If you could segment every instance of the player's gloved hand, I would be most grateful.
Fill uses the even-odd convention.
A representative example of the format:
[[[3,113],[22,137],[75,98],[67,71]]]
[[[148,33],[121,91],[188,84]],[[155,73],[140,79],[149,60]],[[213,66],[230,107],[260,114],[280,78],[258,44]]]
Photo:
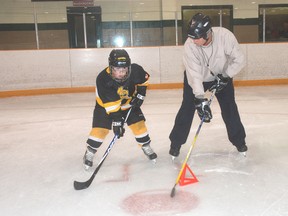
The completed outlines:
[[[218,74],[216,77],[216,78],[213,82],[212,86],[209,88],[209,92],[210,90],[211,92],[215,89],[216,89],[216,93],[218,93],[227,86],[227,85],[231,79],[230,77],[225,77],[221,74]]]
[[[118,138],[123,137],[124,133],[125,133],[124,122],[121,120],[114,120],[112,123],[114,135],[115,134]]]
[[[195,105],[195,109],[196,107],[199,116],[202,121],[203,116],[204,118],[204,122],[210,122],[211,118],[212,120],[212,115],[211,110],[209,106],[208,99],[204,98],[197,98],[195,97],[194,103]]]
[[[140,107],[142,105],[145,98],[146,97],[138,93],[134,96],[133,95],[131,102],[130,100],[130,105],[134,107]]]

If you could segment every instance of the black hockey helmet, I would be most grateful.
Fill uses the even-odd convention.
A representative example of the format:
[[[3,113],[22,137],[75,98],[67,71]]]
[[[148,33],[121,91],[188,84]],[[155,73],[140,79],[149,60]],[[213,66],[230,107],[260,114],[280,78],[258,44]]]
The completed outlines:
[[[131,61],[129,56],[125,49],[114,49],[110,52],[109,59],[109,66],[120,67],[129,67],[131,65]]]
[[[193,39],[199,39],[201,38],[208,39],[208,35],[211,31],[211,21],[209,17],[201,13],[196,13],[192,18],[189,23],[188,30],[188,37],[192,38]]]
[[[122,49],[113,49],[110,53],[108,61],[109,61],[110,73],[111,77],[118,82],[123,82],[127,80],[130,75],[131,70],[130,65],[131,67],[131,60],[129,56],[129,55],[126,50]],[[121,80],[114,78],[112,73],[113,69],[112,67],[123,67],[123,68],[127,67],[128,69],[126,76],[122,79]]]

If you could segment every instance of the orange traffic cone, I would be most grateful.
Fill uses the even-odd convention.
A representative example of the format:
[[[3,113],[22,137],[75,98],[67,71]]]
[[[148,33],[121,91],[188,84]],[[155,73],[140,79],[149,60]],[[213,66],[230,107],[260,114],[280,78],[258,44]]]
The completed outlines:
[[[195,183],[199,181],[198,180],[188,165],[186,164],[184,168],[180,178],[179,185],[182,186],[189,184]],[[186,177],[186,172],[188,169],[188,174],[190,174],[190,177]]]

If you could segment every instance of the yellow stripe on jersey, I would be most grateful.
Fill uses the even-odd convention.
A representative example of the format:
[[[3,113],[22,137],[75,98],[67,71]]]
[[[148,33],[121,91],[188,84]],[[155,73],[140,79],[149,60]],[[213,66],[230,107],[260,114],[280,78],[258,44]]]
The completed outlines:
[[[120,99],[116,101],[105,103],[103,103],[103,102],[99,96],[96,88],[96,100],[99,105],[105,108],[105,109],[108,114],[112,112],[117,112],[121,107],[121,99]]]
[[[130,108],[131,107],[130,103],[131,99],[127,100],[124,104],[121,105],[121,110],[126,110]]]
[[[144,83],[138,84],[136,85],[139,86],[146,86],[146,88],[149,84],[148,80],[147,79]]]
[[[121,100],[116,101],[103,104],[105,109],[106,109],[106,111],[108,114],[112,112],[116,112],[120,110],[121,106]]]
[[[107,73],[110,74],[111,74],[111,72],[110,67],[107,67],[106,70]]]

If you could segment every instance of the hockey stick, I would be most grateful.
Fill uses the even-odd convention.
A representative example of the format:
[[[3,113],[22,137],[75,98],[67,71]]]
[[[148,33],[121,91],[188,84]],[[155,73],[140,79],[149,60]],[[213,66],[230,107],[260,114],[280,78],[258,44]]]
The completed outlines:
[[[175,195],[176,191],[176,187],[179,182],[180,179],[185,167],[186,166],[191,154],[192,150],[193,149],[197,139],[199,133],[204,121],[205,116],[203,116],[197,130],[192,143],[187,154],[185,159],[183,163],[180,171],[178,175],[175,183],[174,186],[171,191],[170,196],[171,197],[173,198]],[[214,89],[209,100],[208,105],[209,107],[213,99],[216,92],[216,89]]]
[[[118,138],[116,134],[110,143],[103,156],[92,175],[87,181],[83,182],[74,181],[74,189],[77,190],[81,190],[86,189],[90,186],[96,175],[100,169],[105,160],[115,143]],[[131,107],[128,112],[124,121],[125,124],[129,116],[132,109]]]

